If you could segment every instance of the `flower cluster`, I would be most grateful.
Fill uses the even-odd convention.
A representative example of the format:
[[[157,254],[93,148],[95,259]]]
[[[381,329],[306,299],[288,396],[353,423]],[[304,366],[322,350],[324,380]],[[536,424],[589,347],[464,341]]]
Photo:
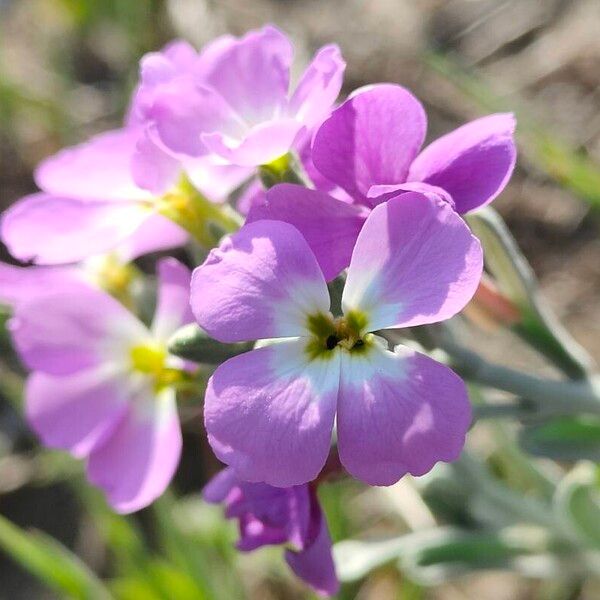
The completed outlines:
[[[3,213],[0,236],[14,257],[34,266],[0,265],[0,302],[13,307],[10,329],[16,350],[30,373],[25,392],[26,418],[44,443],[86,460],[89,481],[101,488],[116,511],[131,512],[148,505],[164,491],[175,473],[181,451],[181,432],[175,400],[180,389],[200,389],[210,361],[181,359],[169,347],[169,338],[181,327],[195,321],[209,337],[223,343],[258,341],[254,348],[220,364],[209,377],[203,398],[207,440],[226,467],[204,490],[205,500],[225,504],[227,517],[240,519],[239,550],[248,551],[266,544],[286,544],[286,560],[294,572],[321,594],[334,594],[337,588],[327,525],[315,493],[329,455],[335,454],[348,474],[370,485],[392,485],[406,474],[423,475],[438,461],[454,461],[462,449],[472,413],[464,383],[450,368],[405,345],[396,345],[404,329],[444,321],[462,310],[476,291],[483,269],[481,246],[460,215],[491,202],[505,186],[515,164],[513,115],[497,114],[472,121],[421,149],[426,135],[426,111],[408,90],[390,83],[359,88],[337,107],[345,64],[336,45],[322,47],[291,88],[292,45],[284,34],[270,25],[239,38],[222,36],[199,52],[180,40],[141,59],[140,77],[122,128],[102,134],[45,160],[34,173],[40,192],[25,197]],[[205,261],[193,272],[172,257],[157,261],[157,302],[153,321],[144,322],[148,282],[132,262],[139,256],[182,246],[188,248],[190,264],[204,251]],[[340,308],[330,301],[328,282],[344,283]]]

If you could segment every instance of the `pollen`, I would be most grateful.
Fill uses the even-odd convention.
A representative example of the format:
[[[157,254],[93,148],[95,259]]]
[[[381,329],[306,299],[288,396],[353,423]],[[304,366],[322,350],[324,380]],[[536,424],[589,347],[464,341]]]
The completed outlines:
[[[147,375],[152,382],[156,393],[167,387],[173,387],[177,389],[182,389],[192,381],[192,376],[182,369],[169,366],[169,356],[167,350],[163,345],[159,344],[148,343],[136,346],[130,349],[131,371]]]
[[[131,349],[130,354],[132,369],[139,372],[158,376],[164,368],[167,355],[166,349],[158,345],[147,344],[136,346]]]
[[[352,311],[346,315],[336,318],[329,314],[319,313],[308,317],[308,328],[312,334],[306,349],[311,358],[321,357],[326,358],[332,355],[332,350],[341,349],[348,351],[362,351],[371,344],[371,334],[366,333],[367,319],[365,315],[356,311]]]

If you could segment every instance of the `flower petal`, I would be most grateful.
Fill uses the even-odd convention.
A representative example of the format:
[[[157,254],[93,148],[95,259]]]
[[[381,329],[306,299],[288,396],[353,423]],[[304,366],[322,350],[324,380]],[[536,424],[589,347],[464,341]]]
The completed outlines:
[[[124,261],[131,261],[143,255],[154,252],[176,248],[184,245],[188,240],[188,233],[179,226],[167,218],[159,214],[151,214],[134,232],[118,244],[115,248],[115,253],[119,255]]]
[[[355,242],[369,212],[363,207],[355,206],[334,198],[323,192],[308,189],[299,185],[281,184],[273,187],[267,192],[265,205],[253,207],[248,216],[247,223],[263,219],[283,221],[293,225],[304,237],[316,257],[325,277],[328,281],[336,277],[349,264]]]
[[[407,90],[400,86],[389,84],[380,84],[360,89],[337,109],[332,114],[321,126],[315,137],[313,147],[313,160],[315,165],[324,176],[346,190],[352,197],[369,206],[373,205],[367,196],[369,188],[374,185],[401,183],[405,181],[411,163],[417,154],[423,142],[426,130],[426,115],[419,101]]]
[[[136,184],[155,195],[162,195],[176,184],[181,174],[181,166],[180,161],[166,151],[155,138],[159,136],[151,133],[152,127],[148,126],[140,136],[130,159],[131,172]]]
[[[216,203],[225,202],[231,193],[254,174],[254,169],[237,165],[225,164],[223,160],[213,155],[209,155],[197,158],[183,158],[182,166],[187,176],[195,187],[212,201]]]
[[[337,593],[340,587],[336,574],[332,554],[332,543],[325,518],[319,507],[320,521],[317,525],[318,531],[316,538],[311,544],[301,551],[286,550],[285,558],[292,571],[301,579],[313,588],[317,593],[327,596],[331,596]]]
[[[408,176],[410,181],[421,181],[444,188],[453,197],[458,213],[464,213],[489,203],[502,191],[510,178],[516,162],[516,148],[514,140],[515,118],[511,113],[500,113],[481,118],[471,122],[438,139],[428,146],[413,162]]]
[[[167,388],[154,398],[150,389],[144,388],[136,398],[130,399],[132,403],[129,411],[106,441],[92,452],[89,458],[87,472],[91,482],[104,490],[111,505],[117,512],[128,513],[136,511],[147,506],[163,493],[175,473],[181,453],[182,440],[175,400],[175,393]]]
[[[334,352],[329,360],[311,360],[305,351],[306,341],[301,339],[283,341],[235,357],[222,364],[209,380],[205,401],[205,422],[210,444],[220,460],[233,467],[242,479],[283,487],[302,484],[315,478],[325,463],[329,449],[336,405],[339,376],[339,354]]]
[[[83,274],[81,270],[73,266],[49,267],[19,267],[0,262],[0,304],[5,304],[11,306],[16,306],[20,303],[30,301],[35,297],[60,289],[65,290],[71,286],[77,290],[83,279]]]
[[[166,340],[180,327],[194,321],[189,302],[191,274],[189,269],[174,258],[164,258],[158,262],[158,302],[151,330],[156,339]]]
[[[369,189],[368,196],[372,201],[374,205],[376,205],[398,196],[406,192],[417,192],[425,194],[434,194],[438,196],[455,208],[454,201],[447,191],[439,187],[420,182],[408,182],[404,183],[388,185],[379,185],[373,186]]]
[[[344,72],[346,64],[337,45],[333,44],[322,47],[316,54],[304,72],[290,100],[288,114],[293,115],[300,121],[310,128],[321,123],[324,118],[328,115],[331,108],[339,94],[342,85]]]
[[[374,344],[366,353],[344,353],[342,357],[339,403],[337,418],[339,455],[342,463],[352,475],[371,485],[391,485],[407,473],[418,476],[428,472],[437,461],[451,461],[457,459],[464,445],[465,435],[471,420],[471,411],[465,384],[451,369],[423,355],[401,346],[393,353]]]
[[[126,410],[128,405],[127,400],[126,382],[116,365],[106,364],[97,367],[61,377],[52,376],[39,372],[32,373],[28,378],[25,390],[26,413],[29,424],[47,447],[69,450],[75,457],[84,458],[113,431]]]
[[[267,164],[287,153],[304,130],[303,124],[294,119],[288,118],[262,122],[256,125],[240,138],[231,138],[219,132],[201,134],[202,141],[210,151],[218,155],[233,165],[249,167]]]
[[[202,490],[202,496],[205,501],[209,503],[217,504],[225,501],[227,497],[233,489],[233,488],[239,484],[239,479],[233,469],[228,467],[215,474]]]
[[[367,220],[359,236],[352,256],[342,300],[344,311],[357,310],[367,315],[369,332],[384,328],[405,327],[437,322],[450,318],[464,307],[474,294],[481,277],[483,266],[481,246],[462,219],[448,204],[435,195],[408,192],[376,207]]]
[[[153,94],[152,104],[146,110],[146,123],[157,136],[166,149],[173,153],[195,157],[206,154],[206,148],[201,139],[202,132],[219,131],[225,135],[240,136],[247,128],[229,105],[215,90],[200,85],[196,78],[191,76],[180,77],[161,85]]]
[[[246,341],[267,338],[307,335],[307,315],[329,311],[329,296],[324,278],[316,260],[305,240],[296,228],[286,223],[273,221],[258,221],[247,225],[220,244],[219,248],[213,249],[204,263],[194,271],[192,281],[191,306],[197,321],[212,337],[224,342]]]
[[[65,149],[43,161],[35,171],[35,181],[43,191],[56,195],[84,199],[107,200],[113,199],[130,200],[149,198],[149,194],[134,183],[130,168],[130,163],[140,132],[138,128],[124,128],[103,133],[79,145]]]
[[[237,211],[243,215],[247,216],[253,207],[263,205],[266,201],[266,191],[261,182],[257,179],[255,179],[246,186],[239,197],[236,204]]]
[[[284,108],[289,82],[289,71],[292,60],[292,47],[286,36],[274,26],[266,26],[261,29],[249,32],[244,37],[223,36],[212,43],[201,53],[198,75],[201,82],[215,90],[240,117],[250,126],[272,119]]]
[[[18,304],[10,323],[11,334],[20,357],[31,370],[38,370],[55,375],[64,375],[96,366],[108,360],[127,364],[129,348],[137,342],[141,343],[148,339],[149,333],[143,324],[121,304],[106,293],[82,283],[75,292],[72,286],[65,290],[59,289]]]
[[[0,225],[0,236],[12,255],[22,261],[33,261],[39,264],[58,264],[80,261],[93,255],[110,251],[133,234],[152,213],[146,206],[134,201],[88,201],[39,193],[26,197],[10,207],[3,215]]]
[[[198,53],[190,44],[182,40],[174,40],[166,45],[161,51],[148,53],[140,59],[140,81],[132,96],[132,100],[126,122],[133,125],[138,124],[143,124],[147,115],[147,111],[151,109],[155,94],[160,85],[168,82],[177,77],[192,73],[198,59]]]

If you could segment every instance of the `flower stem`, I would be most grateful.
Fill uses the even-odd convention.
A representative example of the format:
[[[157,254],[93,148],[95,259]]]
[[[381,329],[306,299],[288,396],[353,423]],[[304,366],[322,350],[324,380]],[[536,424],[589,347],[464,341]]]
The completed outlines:
[[[268,190],[275,185],[282,183],[291,183],[310,188],[314,187],[305,171],[299,158],[290,152],[267,164],[259,166],[259,176],[264,187]]]
[[[175,190],[166,194],[160,200],[158,206],[159,212],[179,225],[191,234],[194,239],[202,246],[206,248],[212,248],[218,245],[221,238],[224,234],[232,233],[238,230],[243,222],[240,216],[229,204],[220,204],[212,202],[196,189],[187,178],[183,178]]]
[[[534,404],[534,410],[530,415],[551,414],[572,414],[583,413],[600,414],[600,382],[598,378],[576,381],[559,381],[543,379],[506,367],[490,363],[475,353],[448,339],[441,338],[438,345],[450,358],[450,365],[466,379],[486,386],[509,392],[521,397]],[[515,406],[516,412],[528,412],[523,403],[519,407]]]

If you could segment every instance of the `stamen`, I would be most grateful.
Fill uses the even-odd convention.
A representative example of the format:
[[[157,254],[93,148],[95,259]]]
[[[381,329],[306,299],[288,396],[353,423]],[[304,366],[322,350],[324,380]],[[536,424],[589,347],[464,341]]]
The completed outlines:
[[[326,340],[326,346],[328,350],[333,350],[337,345],[339,341],[338,338],[334,335],[330,335]]]

